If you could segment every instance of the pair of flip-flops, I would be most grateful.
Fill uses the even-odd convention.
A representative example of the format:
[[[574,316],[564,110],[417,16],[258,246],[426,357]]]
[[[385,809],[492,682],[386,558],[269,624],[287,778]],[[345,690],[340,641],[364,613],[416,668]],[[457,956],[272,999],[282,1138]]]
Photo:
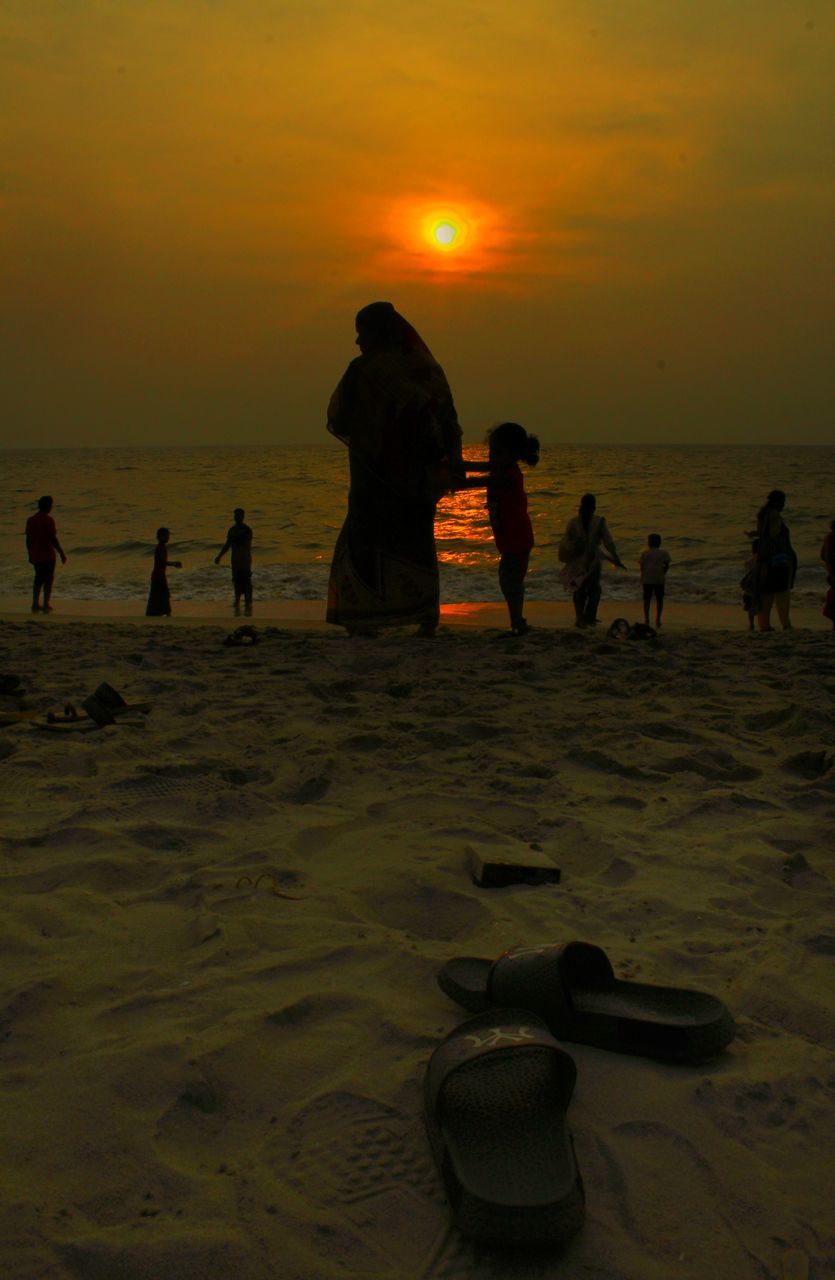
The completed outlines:
[[[458,1027],[433,1052],[425,1078],[425,1116],[430,1142],[458,1228],[486,1244],[543,1247],[566,1241],[581,1227],[584,1216],[584,1190],[565,1116],[576,1078],[576,1065],[554,1037],[674,1062],[696,1062],[719,1053],[734,1037],[734,1021],[723,1003],[709,994],[616,979],[606,953],[592,944],[573,942],[563,945],[516,947],[492,961],[466,957],[450,960],[437,976],[442,991],[477,1015]]]

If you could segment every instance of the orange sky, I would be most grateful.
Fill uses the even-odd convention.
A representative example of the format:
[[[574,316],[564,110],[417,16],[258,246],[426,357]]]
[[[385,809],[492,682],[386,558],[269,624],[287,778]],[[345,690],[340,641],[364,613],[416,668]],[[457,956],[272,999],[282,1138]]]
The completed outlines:
[[[388,297],[416,325],[446,368],[468,442],[501,417],[514,417],[547,440],[833,442],[834,20],[830,10],[783,0],[460,0],[356,0],[5,0],[0,18],[0,236],[4,370],[0,392],[0,445],[326,441],[323,420],[329,393],[353,353],[353,313],[367,301]],[[451,249],[432,248],[431,227],[450,219],[460,233]]]

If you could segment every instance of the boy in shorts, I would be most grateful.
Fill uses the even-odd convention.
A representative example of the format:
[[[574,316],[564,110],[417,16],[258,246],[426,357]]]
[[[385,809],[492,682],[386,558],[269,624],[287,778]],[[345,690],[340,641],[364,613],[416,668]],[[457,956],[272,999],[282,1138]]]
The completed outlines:
[[[642,551],[639,561],[643,594],[643,605],[645,624],[649,625],[650,605],[654,594],[656,602],[656,613],[655,624],[656,628],[661,628],[666,575],[671,563],[669,553],[661,548],[661,535],[652,532],[648,537],[648,546]]]

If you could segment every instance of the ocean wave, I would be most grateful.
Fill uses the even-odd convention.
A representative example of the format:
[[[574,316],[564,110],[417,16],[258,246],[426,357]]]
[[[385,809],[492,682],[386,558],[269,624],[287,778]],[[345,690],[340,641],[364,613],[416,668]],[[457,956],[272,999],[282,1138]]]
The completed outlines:
[[[171,556],[186,566],[169,574],[174,600],[226,600],[231,588],[228,558],[219,568],[212,564],[239,503],[255,533],[254,585],[257,598],[322,599],[326,593],[331,551],[344,517],[349,480],[347,452],[328,446],[301,450],[261,447],[12,451],[3,454],[5,504],[0,504],[0,577],[3,593],[26,597],[31,590],[31,569],[26,562],[21,513],[32,511],[32,475],[55,492],[58,533],[70,559],[58,572],[55,592],[68,598],[132,599],[146,596],[156,527],[172,526]],[[758,449],[755,453],[721,448],[545,446],[539,466],[525,476],[536,539],[527,588],[531,600],[565,600],[555,547],[584,490],[596,492],[629,573],[605,570],[604,599],[635,602],[641,598],[636,564],[650,529],[658,530],[673,560],[666,591],[670,600],[738,604],[748,545],[741,531],[751,527],[762,498],[777,480],[789,495],[788,521],[801,563],[793,600],[821,608],[826,588],[818,552],[829,523],[833,450]],[[443,599],[452,602],[498,600],[497,555],[485,516],[483,492],[472,490],[442,500],[436,526]],[[467,446],[468,456],[484,456],[483,445]]]
[[[327,595],[329,565],[307,566],[261,566],[252,574],[255,599],[324,600]],[[142,600],[147,595],[149,578],[147,573],[122,577],[58,571],[55,594],[69,599]],[[493,602],[501,599],[496,568],[471,569],[458,567],[448,570],[440,568],[441,598],[445,603]],[[171,570],[168,578],[174,600],[216,602],[228,599],[232,588],[230,573],[202,569],[194,572]],[[742,602],[738,585],[704,579],[670,582],[666,594],[669,602],[735,605]],[[534,568],[527,579],[526,597],[533,601],[564,601],[569,599],[556,569]],[[612,574],[604,579],[603,600],[637,604],[641,599],[641,587],[636,574],[626,579]],[[31,591],[31,570],[0,566],[5,595],[27,597]],[[819,584],[796,588],[791,598],[797,606],[821,608],[825,590]]]
[[[86,545],[67,544],[67,553],[74,556],[81,555],[100,555],[146,554],[153,555],[154,544],[147,541],[130,540],[121,543],[84,546]]]

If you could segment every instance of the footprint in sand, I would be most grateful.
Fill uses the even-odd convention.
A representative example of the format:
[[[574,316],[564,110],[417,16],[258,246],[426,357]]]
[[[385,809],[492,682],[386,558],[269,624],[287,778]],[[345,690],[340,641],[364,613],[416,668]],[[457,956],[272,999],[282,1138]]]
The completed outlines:
[[[794,1133],[806,1140],[808,1135],[825,1131],[829,1121],[828,1092],[825,1072],[815,1072],[815,1063],[810,1060],[800,1096],[796,1081],[790,1076],[769,1080],[707,1079],[697,1087],[696,1095],[700,1103],[708,1109],[716,1126],[743,1146],[756,1150],[754,1134],[771,1131],[774,1143],[786,1141],[787,1135]]]
[[[780,727],[785,731],[786,726],[794,722],[798,714],[796,706],[792,704],[787,704],[783,706],[770,708],[764,711],[748,714],[743,717],[742,721],[746,728],[755,732],[761,732]]]
[[[424,831],[435,831],[448,825],[450,821],[464,817],[472,807],[472,797],[463,805],[460,793],[447,794],[420,791],[389,801],[377,801],[367,806],[366,813],[377,822],[389,821],[399,828],[417,822]],[[484,827],[525,838],[525,831],[537,829],[540,817],[537,808],[510,801],[478,798],[478,816]]]
[[[638,726],[640,735],[655,740],[676,743],[697,743],[704,742],[704,737],[685,728],[679,724],[660,721],[643,723]]]
[[[605,803],[611,806],[637,811],[643,810],[646,806],[646,801],[640,798],[623,793],[614,795],[607,797]]]
[[[170,798],[179,798],[183,793],[200,789],[201,784],[193,779],[182,777],[167,778],[153,775],[147,775],[134,778],[128,778],[112,783],[108,789],[117,794],[121,800],[132,800],[138,803],[143,803],[148,800],[166,800]]]
[[[330,1092],[319,1096],[295,1115],[284,1132],[262,1155],[279,1178],[316,1207],[317,1219],[324,1230],[321,1245],[328,1258],[347,1274],[422,1276],[447,1232],[447,1213],[421,1127],[381,1102],[349,1092]],[[409,1240],[408,1257],[403,1259],[402,1245]]]
[[[664,773],[649,771],[627,763],[596,749],[577,748],[567,752],[566,761],[575,765],[635,781],[655,783],[667,781]]]
[[[487,913],[486,908],[476,898],[410,881],[408,886],[401,885],[389,891],[380,891],[372,886],[364,895],[366,907],[371,917],[386,927],[402,930],[407,935],[444,941],[451,941],[476,929],[484,923]]]
[[[324,1277],[349,1275],[374,1277],[378,1280],[480,1280],[511,1275],[516,1280],[554,1274],[540,1259],[512,1258],[512,1264],[466,1240],[450,1226],[448,1204],[430,1154],[416,1095],[414,1113],[404,1113],[371,1098],[349,1092],[330,1092],[321,1095],[296,1114],[265,1156],[279,1180],[316,1208],[317,1238],[311,1242],[321,1250],[317,1275]]]
[[[809,780],[814,780],[822,777],[831,769],[834,757],[824,749],[816,751],[804,751],[786,758],[781,763],[781,768],[790,775]]]
[[[622,1274],[641,1275],[648,1256],[655,1258],[658,1276],[662,1274],[660,1259],[667,1257],[666,1275],[682,1280],[703,1280],[707,1277],[732,1277],[736,1280],[761,1280],[765,1272],[761,1261],[750,1252],[736,1223],[752,1220],[753,1210],[733,1185],[727,1185],[686,1137],[663,1123],[631,1121],[617,1125],[611,1132],[608,1144],[598,1138],[585,1170],[588,1179],[590,1216],[601,1217],[609,1229],[605,1255],[631,1261]]]

